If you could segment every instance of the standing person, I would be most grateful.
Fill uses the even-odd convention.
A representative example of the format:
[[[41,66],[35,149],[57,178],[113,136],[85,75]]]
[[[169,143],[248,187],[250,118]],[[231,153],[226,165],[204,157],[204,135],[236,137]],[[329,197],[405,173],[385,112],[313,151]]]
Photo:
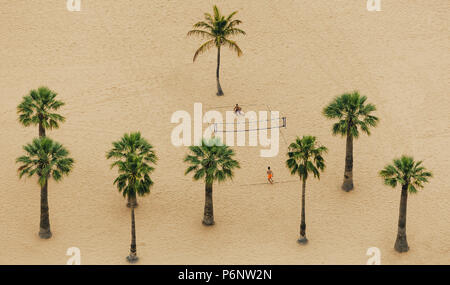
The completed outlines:
[[[269,165],[267,172],[267,178],[269,183],[272,184],[274,183],[273,178],[272,180],[273,174],[273,173]]]

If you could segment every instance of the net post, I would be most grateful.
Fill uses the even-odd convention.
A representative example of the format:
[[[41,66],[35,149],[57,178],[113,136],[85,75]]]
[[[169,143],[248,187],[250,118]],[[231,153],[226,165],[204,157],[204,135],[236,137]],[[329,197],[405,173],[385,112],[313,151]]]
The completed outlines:
[[[282,117],[283,123],[283,127],[286,128],[286,117]]]

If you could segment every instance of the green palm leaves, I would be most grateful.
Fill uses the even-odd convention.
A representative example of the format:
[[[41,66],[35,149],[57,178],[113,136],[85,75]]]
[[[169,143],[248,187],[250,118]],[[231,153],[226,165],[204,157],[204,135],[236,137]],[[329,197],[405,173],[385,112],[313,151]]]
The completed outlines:
[[[344,176],[342,187],[343,191],[349,191],[354,188],[353,179],[353,138],[358,138],[360,133],[359,128],[370,136],[370,127],[375,127],[378,122],[378,118],[370,114],[377,109],[374,104],[366,104],[367,96],[362,96],[356,91],[352,93],[346,93],[336,98],[328,106],[324,108],[323,113],[327,118],[339,120],[333,125],[332,130],[334,135],[339,134],[346,137],[346,150]]]
[[[137,255],[135,215],[135,207],[137,207],[136,196],[143,196],[150,193],[150,188],[153,184],[150,174],[155,170],[152,164],[156,164],[157,158],[152,146],[146,139],[142,137],[140,131],[128,134],[124,134],[120,140],[112,143],[113,147],[106,155],[107,159],[114,159],[115,161],[111,164],[111,168],[117,167],[119,175],[113,182],[124,197],[128,197],[128,205],[131,209],[131,238],[130,253],[127,259],[131,264],[138,261]]]
[[[59,143],[54,141],[49,138],[43,137],[44,138],[35,139],[30,143],[23,147],[26,153],[27,154],[17,158],[16,162],[21,164],[18,170],[21,179],[25,174],[29,177],[36,175],[39,177],[38,183],[43,187],[51,176],[55,181],[61,180],[63,176],[68,174],[72,169],[74,161],[73,159],[68,157],[70,153]]]
[[[384,180],[385,184],[394,188],[399,184],[403,186],[403,185],[407,185],[409,193],[416,193],[418,188],[424,188],[424,183],[428,183],[428,178],[432,178],[432,173],[426,170],[422,165],[422,161],[415,162],[413,158],[408,156],[402,156],[401,158],[393,160],[393,164],[387,165],[384,169],[380,171],[380,175]]]
[[[45,129],[54,129],[59,127],[59,123],[65,121],[64,117],[54,112],[64,105],[64,103],[55,99],[57,94],[46,87],[41,87],[36,90],[30,91],[29,95],[23,97],[23,101],[17,106],[17,112],[19,115],[19,120],[24,126],[39,125],[40,129],[40,136],[45,136]]]
[[[397,236],[394,247],[397,252],[407,252],[409,248],[407,240],[406,231],[407,201],[408,193],[416,193],[418,188],[423,188],[424,184],[428,182],[428,179],[432,177],[432,173],[426,170],[422,165],[422,161],[415,162],[413,158],[408,156],[403,156],[398,159],[394,159],[393,163],[386,166],[379,174],[384,179],[384,183],[394,188],[399,184],[401,185],[401,194],[399,215],[398,230]]]
[[[111,164],[111,167],[118,167],[119,176],[114,181],[115,184],[124,197],[128,197],[137,195],[142,196],[150,192],[150,186],[154,185],[149,175],[153,172],[154,168],[150,165],[156,163],[157,157],[153,149],[153,147],[145,138],[144,139],[138,131],[134,133],[126,134],[119,141],[113,142],[113,148],[107,153],[106,157],[109,159],[111,158],[117,160]]]
[[[117,166],[120,175],[115,179],[114,183],[122,193],[124,197],[135,193],[140,196],[142,196],[150,192],[149,188],[153,185],[153,181],[151,179],[149,175],[154,169],[153,167],[148,164],[144,161],[144,157],[135,154],[131,154],[123,161],[117,161],[113,163],[113,166]]]
[[[220,84],[220,70],[221,46],[226,46],[237,53],[238,57],[242,55],[242,51],[235,41],[231,40],[230,37],[241,34],[245,36],[245,32],[236,27],[243,22],[233,18],[237,11],[232,13],[226,17],[221,14],[217,6],[213,6],[214,14],[204,13],[205,21],[201,21],[193,25],[194,29],[188,32],[188,36],[196,35],[208,39],[196,51],[193,58],[194,63],[199,55],[204,53],[213,47],[217,47],[217,67],[216,71],[217,93],[218,97],[224,95],[223,91]]]
[[[359,128],[370,136],[370,127],[376,127],[379,119],[371,114],[377,108],[372,104],[366,104],[367,96],[362,96],[356,91],[352,93],[346,93],[338,97],[323,110],[324,115],[328,118],[333,119],[338,119],[338,122],[333,125],[332,130],[333,134],[335,135],[339,134],[343,136],[349,134],[355,138],[359,137]]]
[[[245,36],[246,32],[236,27],[243,22],[232,18],[237,14],[237,10],[226,17],[221,14],[217,6],[213,6],[213,15],[205,12],[205,21],[201,21],[193,25],[194,29],[188,32],[188,36],[196,35],[208,39],[205,43],[200,46],[194,55],[193,61],[195,61],[198,56],[213,47],[219,47],[224,45],[235,51],[239,57],[242,55],[242,51],[235,41],[230,40],[228,37],[241,34]]]
[[[146,139],[142,137],[140,132],[135,132],[128,134],[124,134],[122,138],[118,141],[112,143],[113,147],[107,154],[107,159],[113,158],[118,159],[122,159],[126,157],[131,154],[135,154],[139,156],[142,156],[145,161],[152,163],[156,163],[157,159],[152,145],[148,143]]]
[[[295,141],[289,145],[288,158],[286,162],[287,167],[290,169],[292,175],[299,175],[302,180],[307,180],[309,173],[313,173],[314,177],[320,178],[320,171],[323,171],[325,167],[325,164],[323,156],[327,151],[326,147],[318,144],[316,137],[312,136],[305,136],[301,138],[297,137]]]
[[[185,173],[185,174],[194,173],[193,178],[195,180],[204,180],[205,184],[205,198],[204,215],[202,223],[208,226],[214,225],[213,202],[213,185],[214,181],[220,182],[233,177],[233,169],[240,168],[238,161],[234,160],[233,157],[235,155],[234,151],[227,146],[222,144],[221,140],[218,138],[214,138],[207,141],[203,139],[200,146],[193,146],[189,147],[190,153],[185,157],[184,161],[190,164]]]
[[[234,160],[233,157],[235,154],[233,150],[226,145],[222,145],[219,139],[216,138],[209,141],[203,140],[201,146],[193,146],[189,147],[190,153],[185,157],[184,161],[190,164],[185,173],[186,175],[192,172],[194,173],[193,178],[195,180],[199,180],[203,179],[207,184],[212,184],[215,180],[220,182],[233,177],[233,168],[240,168],[238,161]]]
[[[311,172],[316,178],[320,179],[320,171],[325,170],[325,162],[323,156],[327,151],[326,147],[319,144],[315,136],[304,136],[301,138],[297,137],[295,141],[290,144],[288,150],[288,158],[285,165],[290,169],[292,175],[298,175],[302,181],[302,190],[301,211],[300,234],[298,241],[301,244],[305,244],[309,241],[306,237],[306,182],[309,175]]]
[[[18,169],[20,178],[25,175],[32,176],[36,174],[41,188],[41,205],[40,226],[39,237],[47,239],[52,236],[50,228],[48,200],[48,180],[51,176],[55,181],[59,181],[62,177],[70,172],[74,163],[73,159],[68,157],[69,153],[62,145],[46,137],[46,129],[52,129],[59,128],[59,123],[65,121],[64,117],[54,112],[64,105],[64,103],[55,99],[57,94],[46,87],[41,87],[36,90],[30,91],[29,95],[23,97],[22,102],[18,105],[17,110],[19,117],[19,122],[25,126],[38,125],[39,133],[39,139],[34,139],[32,143],[25,145],[24,149],[27,154],[18,158],[16,162],[22,164]]]

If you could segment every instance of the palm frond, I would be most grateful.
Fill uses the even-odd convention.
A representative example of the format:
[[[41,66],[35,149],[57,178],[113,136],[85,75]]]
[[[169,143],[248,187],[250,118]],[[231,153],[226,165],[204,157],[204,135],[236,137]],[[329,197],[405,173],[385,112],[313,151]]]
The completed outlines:
[[[41,124],[46,129],[50,129],[59,128],[59,123],[65,122],[65,118],[62,115],[51,112],[57,110],[65,104],[61,101],[55,100],[57,94],[46,87],[41,87],[36,90],[31,90],[29,95],[23,97],[21,102],[17,108],[17,113],[19,116],[19,122],[25,126],[36,125]]]
[[[199,47],[195,53],[193,58],[193,62],[195,62],[196,58],[200,55],[204,53],[210,49],[215,46],[215,41],[214,39],[206,42]]]
[[[417,193],[418,188],[424,188],[424,183],[428,183],[428,178],[432,177],[432,172],[426,171],[425,167],[421,166],[422,161],[415,162],[413,157],[404,155],[402,157],[393,160],[393,163],[386,166],[379,173],[383,179],[385,184],[394,188],[399,184],[403,186],[407,185],[409,193]]]
[[[112,143],[113,148],[106,153],[106,158],[116,160],[111,164],[111,168],[117,167],[119,175],[113,182],[124,197],[128,197],[137,195],[142,196],[149,193],[153,182],[149,175],[154,171],[154,167],[150,164],[156,164],[158,158],[156,155],[152,145],[142,136],[140,132],[125,133],[121,139]]]
[[[16,159],[17,163],[21,164],[18,169],[20,179],[26,174],[29,176],[38,175],[38,181],[41,186],[52,177],[57,181],[61,180],[64,175],[68,175],[73,169],[74,160],[69,157],[69,152],[61,144],[45,137],[35,139],[30,143],[23,147],[26,154]]]
[[[242,51],[235,41],[232,41],[229,37],[237,35],[246,35],[245,31],[236,27],[243,22],[232,18],[237,14],[236,10],[226,17],[221,14],[217,6],[213,5],[213,14],[204,13],[205,21],[199,21],[192,26],[195,28],[188,32],[187,36],[200,36],[204,38],[209,38],[210,40],[202,44],[196,51],[193,58],[194,63],[198,56],[215,46],[219,47],[223,45],[227,46],[236,52],[238,56],[242,56]]]
[[[225,145],[223,143],[219,138],[214,138],[216,139],[202,140],[201,146],[192,146],[188,148],[190,152],[184,157],[184,162],[190,164],[184,174],[194,173],[193,178],[195,180],[204,180],[206,184],[211,184],[215,181],[221,182],[226,180],[227,178],[232,179],[233,177],[233,170],[240,167],[239,162],[233,159],[234,153],[232,149]]]
[[[332,131],[334,135],[339,134],[343,136],[349,134],[355,138],[359,138],[359,129],[368,135],[371,135],[370,127],[376,127],[379,120],[377,117],[372,115],[372,113],[377,110],[374,104],[365,104],[367,100],[367,96],[361,96],[357,90],[352,93],[345,93],[335,99],[324,108],[322,112],[324,116],[330,119],[339,119],[337,123],[333,124]]]
[[[320,172],[325,169],[325,161],[323,155],[328,151],[326,147],[318,143],[316,137],[310,136],[304,136],[301,138],[297,136],[296,140],[289,145],[287,156],[286,165],[290,170],[292,175],[298,175],[302,180],[306,180],[311,172],[315,178],[320,179]]]

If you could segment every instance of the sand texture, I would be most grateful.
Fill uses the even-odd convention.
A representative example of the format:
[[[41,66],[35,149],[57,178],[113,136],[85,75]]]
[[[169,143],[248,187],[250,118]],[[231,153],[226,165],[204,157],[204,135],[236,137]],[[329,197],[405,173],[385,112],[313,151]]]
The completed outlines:
[[[288,0],[224,0],[220,1],[192,0],[82,0],[82,12],[68,12],[63,0],[0,0],[0,120],[1,124],[0,161],[1,198],[0,203],[0,264],[65,264],[67,247],[80,247],[82,264],[126,264],[130,243],[130,210],[112,183],[116,175],[104,153],[126,132],[138,130],[153,144],[160,159],[153,177],[155,184],[150,195],[139,199],[140,205],[136,211],[137,249],[141,264],[366,264],[368,247],[378,247],[381,251],[381,264],[450,264],[450,158],[449,34],[450,2],[446,0],[382,0],[382,12],[368,12],[363,0],[310,1]],[[174,125],[170,121],[173,111],[184,110],[193,113],[193,102],[203,102],[204,109],[225,106],[257,104],[253,111],[265,110],[267,106],[287,116],[288,126],[280,135],[280,154],[272,158],[259,157],[260,147],[235,147],[242,168],[236,171],[234,180],[214,187],[215,226],[208,228],[201,224],[204,200],[204,185],[184,175],[186,147],[174,147],[169,139]],[[48,136],[64,144],[76,161],[73,172],[60,183],[49,182],[50,219],[53,235],[51,240],[39,240],[39,187],[35,178],[19,180],[15,159],[22,154],[22,146],[38,135],[37,127],[25,128],[18,123],[16,108],[25,94],[42,85],[50,86],[66,104],[59,112],[68,119],[59,130],[48,131]],[[331,122],[321,115],[322,108],[336,96],[357,89],[377,106],[380,123],[370,137],[362,136],[354,143],[354,192],[340,191],[344,169],[345,139],[331,135]],[[240,59],[228,49],[222,52],[221,84],[226,96],[216,97],[216,51],[212,50],[192,63],[193,54],[203,40],[186,36],[192,25],[212,9],[212,3],[218,4],[224,14],[237,10],[247,36],[235,38],[245,53]],[[393,248],[397,231],[400,190],[384,186],[377,172],[402,153],[423,161],[435,176],[419,194],[410,196],[408,202],[407,232],[410,251],[399,255]],[[296,244],[299,229],[301,184],[285,167],[287,145],[296,135],[316,135],[329,149],[326,159],[327,167],[320,180],[309,180],[307,186],[306,210],[308,245]],[[265,184],[266,165],[272,166],[277,184]]]

